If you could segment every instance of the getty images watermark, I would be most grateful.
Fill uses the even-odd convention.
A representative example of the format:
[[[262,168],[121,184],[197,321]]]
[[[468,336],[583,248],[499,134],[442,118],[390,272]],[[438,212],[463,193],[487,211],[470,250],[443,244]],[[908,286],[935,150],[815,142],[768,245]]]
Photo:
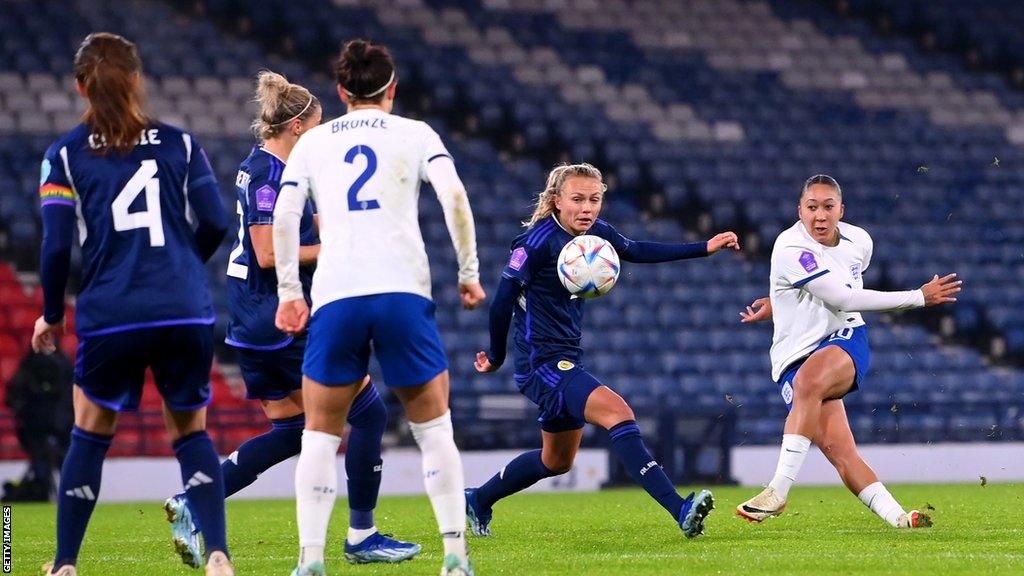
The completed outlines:
[[[11,528],[11,517],[12,519],[11,507],[5,505],[2,509],[2,520],[3,532],[2,536],[3,552],[3,566],[2,564],[3,573],[8,574],[12,572]]]

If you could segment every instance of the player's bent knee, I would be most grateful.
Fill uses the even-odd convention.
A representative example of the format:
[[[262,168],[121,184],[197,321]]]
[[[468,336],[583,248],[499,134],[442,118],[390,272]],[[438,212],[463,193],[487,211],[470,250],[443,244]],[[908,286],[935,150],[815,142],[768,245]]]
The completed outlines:
[[[574,458],[575,454],[558,454],[542,453],[541,458],[542,464],[554,475],[561,475],[570,471],[574,462]]]

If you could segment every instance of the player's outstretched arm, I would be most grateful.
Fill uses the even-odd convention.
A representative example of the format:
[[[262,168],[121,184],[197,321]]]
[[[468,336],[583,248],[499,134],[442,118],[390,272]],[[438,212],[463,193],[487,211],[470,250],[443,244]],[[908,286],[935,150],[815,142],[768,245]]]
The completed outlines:
[[[592,227],[590,232],[609,241],[623,261],[637,263],[657,263],[705,257],[724,248],[740,249],[738,238],[734,232],[725,232],[717,235],[709,241],[689,243],[666,243],[647,241],[640,241],[629,239],[621,234],[606,222],[600,220]]]
[[[919,290],[889,292],[854,288],[847,285],[833,274],[825,272],[803,286],[806,290],[832,308],[850,312],[862,312],[900,310],[934,305],[956,301],[954,295],[960,292],[962,282],[956,279],[956,274],[950,274],[940,278],[936,276]]]
[[[757,299],[752,303],[746,307],[746,310],[740,312],[741,320],[742,323],[752,323],[772,319],[772,307],[770,298],[764,297]]]

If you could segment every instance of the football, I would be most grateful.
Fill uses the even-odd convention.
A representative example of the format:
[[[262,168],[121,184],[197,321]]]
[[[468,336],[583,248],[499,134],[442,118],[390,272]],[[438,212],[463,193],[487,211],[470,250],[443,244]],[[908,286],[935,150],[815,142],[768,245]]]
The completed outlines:
[[[557,270],[560,281],[570,293],[580,298],[593,298],[604,295],[612,289],[616,283],[620,269],[619,257],[611,244],[602,238],[591,235],[583,235],[574,238],[562,248],[557,261]]]

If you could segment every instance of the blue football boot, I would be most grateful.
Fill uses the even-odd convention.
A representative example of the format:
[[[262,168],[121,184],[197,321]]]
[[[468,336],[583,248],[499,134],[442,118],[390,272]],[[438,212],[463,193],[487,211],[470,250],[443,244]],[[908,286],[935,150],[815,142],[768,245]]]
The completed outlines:
[[[381,562],[386,563],[395,563],[410,559],[421,551],[421,545],[400,541],[377,532],[356,545],[351,544],[346,540],[344,547],[345,556],[349,563],[356,564]]]
[[[695,497],[693,491],[687,496],[680,511],[678,520],[680,527],[687,538],[693,538],[703,533],[704,527],[704,521],[714,508],[714,500],[710,491],[706,490],[701,490]]]
[[[491,532],[489,528],[489,524],[492,518],[492,511],[487,509],[486,513],[478,506],[476,496],[477,492],[477,488],[465,488],[466,511],[466,515],[473,535],[483,537],[491,536]]]

